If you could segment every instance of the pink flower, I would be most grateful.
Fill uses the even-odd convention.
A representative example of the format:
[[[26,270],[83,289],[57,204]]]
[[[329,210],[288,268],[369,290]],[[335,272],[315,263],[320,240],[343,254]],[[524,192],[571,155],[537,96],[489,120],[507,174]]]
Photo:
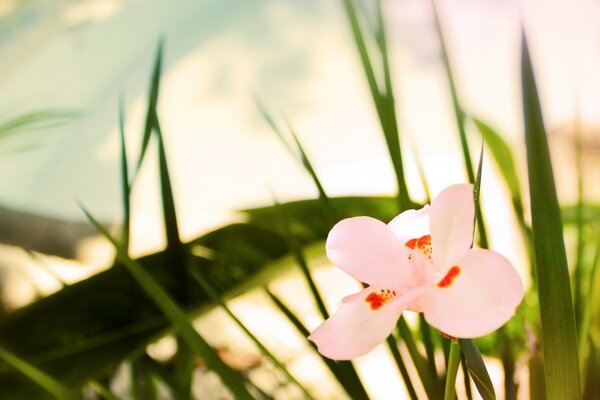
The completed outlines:
[[[326,245],[328,258],[350,276],[369,285],[366,289],[345,298],[336,313],[320,325],[309,337],[317,346],[320,353],[331,359],[346,360],[365,354],[387,338],[404,310],[423,312],[428,323],[446,334],[459,338],[471,338],[488,334],[502,326],[515,312],[523,297],[523,287],[520,277],[508,260],[498,253],[488,250],[471,248],[475,215],[472,185],[453,185],[442,191],[430,205],[418,210],[407,210],[387,224],[369,217],[358,217],[345,219],[336,224],[329,234]]]

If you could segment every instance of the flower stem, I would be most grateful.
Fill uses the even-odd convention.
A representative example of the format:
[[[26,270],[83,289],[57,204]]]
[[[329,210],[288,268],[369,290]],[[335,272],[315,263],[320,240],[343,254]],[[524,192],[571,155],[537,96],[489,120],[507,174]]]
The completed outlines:
[[[449,357],[446,378],[444,397],[444,400],[454,400],[456,397],[455,388],[455,384],[458,368],[460,361],[461,349],[457,340],[453,340],[451,344]]]

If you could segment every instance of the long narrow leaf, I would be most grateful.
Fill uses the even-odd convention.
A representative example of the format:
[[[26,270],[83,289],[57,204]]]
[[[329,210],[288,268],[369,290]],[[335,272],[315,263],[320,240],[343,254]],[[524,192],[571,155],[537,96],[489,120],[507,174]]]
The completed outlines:
[[[149,297],[172,324],[174,328],[196,354],[204,359],[209,368],[216,372],[224,383],[238,399],[252,399],[243,379],[240,375],[224,363],[213,348],[209,345],[195,329],[184,312],[169,295],[144,268],[139,262],[131,259],[120,245],[106,230],[103,226],[96,221],[86,209],[82,207],[83,212],[89,220],[105,238],[111,242],[117,252],[118,258]]]
[[[123,209],[124,216],[121,237],[122,244],[125,249],[129,249],[130,221],[130,191],[131,189],[129,180],[128,161],[125,137],[125,130],[124,125],[125,113],[122,99],[119,100],[119,126],[120,148],[121,178]]]
[[[368,400],[369,398],[365,389],[355,369],[350,361],[334,361],[319,354],[322,360],[341,385],[351,399],[362,400]],[[273,302],[273,303],[292,324],[303,337],[308,337],[311,333],[302,323],[299,319],[280,299],[267,288],[264,290]]]
[[[484,400],[491,400],[496,399],[494,388],[484,362],[477,346],[473,340],[469,339],[460,339],[459,341],[468,371],[476,386],[480,394]]]
[[[548,144],[532,66],[524,33],[522,43],[522,61],[521,65],[524,115],[525,121],[525,136],[527,151],[533,235],[537,268],[538,295],[541,315],[543,347],[547,394],[549,399],[581,399],[581,383],[576,330],[567,263],[563,237],[560,211],[555,186]]]
[[[468,178],[470,183],[475,183],[475,174],[473,168],[472,162],[466,134],[465,123],[465,114],[460,102],[454,79],[444,36],[437,9],[436,0],[431,0],[436,30],[441,48],[443,63],[446,75],[447,81],[450,87],[451,97],[463,155],[464,163]],[[482,247],[486,248],[488,243],[484,220],[480,209],[477,214],[479,237]]]
[[[237,325],[241,329],[242,329],[251,340],[259,349],[284,375],[300,389],[306,399],[315,399],[310,393],[289,371],[286,366],[277,359],[271,352],[237,317],[217,293],[215,290],[201,274],[198,269],[192,269],[191,274],[198,283],[204,292],[210,297],[213,302],[221,307]]]
[[[145,123],[140,150],[140,153],[135,168],[136,175],[140,168],[150,141],[151,135],[153,129],[157,106],[160,83],[160,78],[162,66],[162,56],[164,43],[161,37],[158,43],[152,75],[148,98],[148,105],[146,114]]]
[[[398,125],[396,118],[394,100],[391,91],[391,84],[389,76],[389,61],[386,53],[382,53],[382,60],[384,67],[384,79],[389,86],[387,94],[383,94],[373,68],[374,64],[371,60],[365,39],[353,0],[342,0],[367,81],[384,136],[395,173],[398,189],[398,195],[399,205],[402,210],[407,209],[412,205],[405,179],[402,155],[400,145]],[[386,51],[382,19],[378,19],[379,26],[376,31],[377,35],[376,41],[378,42],[380,52]]]

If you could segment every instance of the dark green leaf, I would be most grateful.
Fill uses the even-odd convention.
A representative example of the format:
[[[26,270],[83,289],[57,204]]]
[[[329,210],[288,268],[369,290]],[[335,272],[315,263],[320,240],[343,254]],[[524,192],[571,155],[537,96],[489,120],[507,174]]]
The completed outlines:
[[[480,395],[481,395],[484,400],[491,400],[496,399],[494,388],[481,355],[477,346],[472,339],[460,339],[459,341],[468,371],[476,386]]]

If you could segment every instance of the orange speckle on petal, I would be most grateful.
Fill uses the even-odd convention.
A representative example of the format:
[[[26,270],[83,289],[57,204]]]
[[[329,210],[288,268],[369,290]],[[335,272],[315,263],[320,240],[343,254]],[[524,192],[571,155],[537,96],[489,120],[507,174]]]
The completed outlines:
[[[446,288],[452,285],[453,282],[456,277],[460,274],[461,270],[459,266],[452,266],[448,271],[446,275],[438,282],[437,286],[441,288]]]
[[[405,244],[406,247],[413,249],[415,249],[415,248],[417,244],[418,239],[416,238],[415,238],[408,240]]]
[[[430,260],[431,262],[432,258],[432,254],[431,237],[429,234],[420,237],[411,239],[406,242],[405,245],[407,247],[414,250],[418,250]],[[409,255],[408,259],[412,259],[412,255]]]
[[[370,308],[373,310],[377,310],[379,309],[388,302],[395,297],[396,294],[395,291],[385,290],[383,289],[376,292],[369,293],[365,299],[366,303],[370,303]]]

